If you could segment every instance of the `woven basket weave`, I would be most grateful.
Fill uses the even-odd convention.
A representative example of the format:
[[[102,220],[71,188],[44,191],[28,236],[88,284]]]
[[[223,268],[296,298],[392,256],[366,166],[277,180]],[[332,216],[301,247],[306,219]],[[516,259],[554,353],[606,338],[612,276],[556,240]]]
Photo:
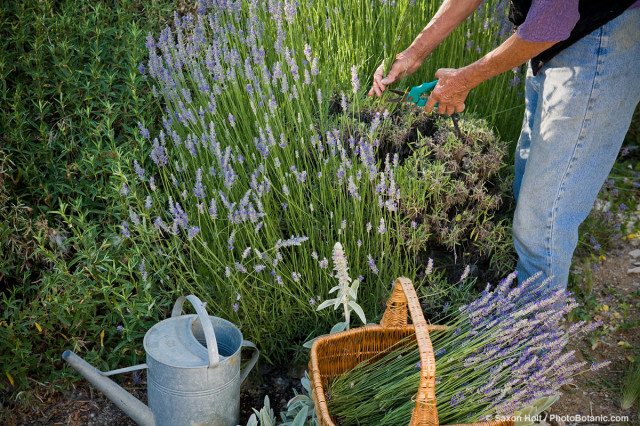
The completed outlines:
[[[406,337],[414,335],[417,339],[422,369],[419,388],[415,398],[416,406],[413,411],[409,426],[439,426],[436,406],[435,387],[435,358],[429,334],[429,330],[447,330],[446,326],[428,325],[424,317],[416,293],[409,278],[400,277],[396,281],[393,292],[387,304],[387,308],[379,325],[369,325],[317,338],[312,347],[309,365],[312,398],[315,404],[316,415],[319,426],[336,426],[328,411],[324,390],[329,380],[350,370],[363,361],[378,359],[386,354],[394,344]],[[513,420],[502,420],[459,425],[455,426],[514,426]],[[413,321],[413,325],[407,324],[407,304]]]

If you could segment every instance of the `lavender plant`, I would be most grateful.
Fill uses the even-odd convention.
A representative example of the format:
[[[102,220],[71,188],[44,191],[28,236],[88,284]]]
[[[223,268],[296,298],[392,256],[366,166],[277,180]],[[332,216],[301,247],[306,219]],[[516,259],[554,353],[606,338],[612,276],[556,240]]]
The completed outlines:
[[[494,137],[481,120],[466,120],[463,124],[463,139],[459,138],[450,126],[443,125],[444,118],[440,120],[433,137],[420,137],[411,148],[412,153],[398,170],[396,177],[401,199],[400,209],[404,217],[401,232],[410,250],[421,250],[428,244],[442,245],[453,251],[460,251],[467,254],[465,261],[476,261],[492,255],[500,258],[499,267],[508,266],[510,252],[503,249],[508,233],[503,210],[503,194],[511,184],[498,174],[507,151],[507,145]]]
[[[400,28],[396,8],[401,8],[406,32],[424,24],[414,12],[426,8],[407,0],[366,4],[357,1],[313,3],[201,0],[197,15],[175,16],[173,27],[164,29],[158,39],[148,35],[149,60],[139,68],[148,78],[154,95],[163,106],[162,129],[152,132],[148,123],[139,122],[140,138],[148,144],[148,157],[122,167],[120,192],[130,214],[122,223],[121,236],[145,247],[147,269],[160,269],[165,262],[158,250],[181,260],[169,281],[197,294],[217,311],[239,322],[248,337],[261,342],[264,355],[282,354],[283,345],[316,327],[314,307],[329,286],[324,274],[331,249],[325,242],[341,239],[351,260],[351,268],[368,291],[362,302],[363,310],[377,315],[388,283],[398,275],[413,275],[416,265],[412,256],[404,256],[398,211],[400,192],[395,180],[399,156],[377,157],[378,134],[388,117],[379,117],[366,126],[366,137],[360,137],[329,115],[329,100],[333,93],[346,92],[344,104],[357,113],[360,109],[366,84],[359,79],[372,73],[378,59],[362,62],[373,52],[386,52],[388,47],[402,42],[393,31],[378,33],[362,30],[383,23],[385,28]],[[276,329],[284,339],[272,339]],[[136,175],[126,175],[132,165]]]
[[[166,111],[162,129],[151,143],[151,166],[134,165],[135,179],[128,179],[123,172],[121,194],[131,205],[129,219],[122,222],[122,236],[146,235],[139,240],[153,252],[168,240],[179,240],[183,246],[184,271],[176,271],[179,280],[192,279],[191,288],[219,312],[234,316],[244,327],[245,333],[262,342],[268,355],[280,343],[259,338],[279,329],[288,337],[305,331],[294,318],[311,318],[316,303],[327,288],[326,269],[331,248],[323,242],[340,238],[346,242],[345,250],[352,254],[352,267],[372,289],[367,309],[375,308],[383,279],[411,267],[402,261],[387,226],[396,222],[398,192],[376,190],[380,179],[390,180],[397,165],[388,158],[383,167],[374,155],[375,139],[346,140],[339,128],[330,127],[311,110],[324,106],[317,57],[307,43],[299,49],[282,36],[272,45],[267,26],[294,13],[287,6],[250,3],[246,20],[239,5],[225,4],[197,17],[176,18],[175,31],[165,30],[158,41],[149,36],[150,58],[147,69],[165,97]],[[216,24],[230,20],[242,26],[233,33],[221,32]],[[150,132],[140,123],[140,138],[150,139]],[[157,268],[162,259],[154,255],[146,263]],[[355,69],[352,82],[355,93],[359,89]]]
[[[487,420],[497,415],[508,416],[517,411],[540,403],[541,398],[552,398],[559,394],[559,389],[563,384],[571,383],[585,362],[573,363],[574,351],[566,351],[567,335],[562,326],[563,317],[577,305],[564,290],[552,291],[546,288],[547,281],[539,282],[539,274],[516,286],[511,286],[516,274],[512,273],[493,290],[489,284],[479,298],[449,316],[448,331],[431,333],[436,362],[436,395],[438,416],[442,424],[466,423]],[[410,397],[418,390],[421,366],[415,338],[397,345],[397,349],[376,362],[364,363],[332,382],[327,393],[329,411],[344,424],[408,424],[415,404]],[[589,332],[601,324],[580,322],[569,327],[568,334]],[[603,365],[593,365],[590,369],[598,369]]]

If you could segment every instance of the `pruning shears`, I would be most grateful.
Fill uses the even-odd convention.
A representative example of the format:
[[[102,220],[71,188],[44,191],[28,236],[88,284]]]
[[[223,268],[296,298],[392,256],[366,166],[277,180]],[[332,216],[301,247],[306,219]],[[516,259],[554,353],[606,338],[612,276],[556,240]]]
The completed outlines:
[[[397,98],[388,99],[387,102],[395,103],[406,102],[413,103],[420,107],[424,107],[427,102],[427,98],[421,96],[437,87],[438,80],[430,82],[426,82],[418,86],[414,86],[408,91],[402,91],[394,89],[389,89],[391,92],[401,96]],[[454,113],[451,117],[458,136],[462,139],[462,135],[457,120],[457,113]],[[438,106],[437,102],[434,107]]]

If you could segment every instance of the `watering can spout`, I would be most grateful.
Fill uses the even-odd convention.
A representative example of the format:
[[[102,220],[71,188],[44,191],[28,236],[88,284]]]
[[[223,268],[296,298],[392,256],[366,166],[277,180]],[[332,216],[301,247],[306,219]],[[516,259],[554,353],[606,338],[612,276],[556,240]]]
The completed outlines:
[[[154,426],[155,422],[152,412],[148,407],[113,381],[103,375],[99,370],[92,366],[70,350],[66,350],[62,355],[62,359],[83,376],[92,384],[103,393],[115,404],[141,426]]]

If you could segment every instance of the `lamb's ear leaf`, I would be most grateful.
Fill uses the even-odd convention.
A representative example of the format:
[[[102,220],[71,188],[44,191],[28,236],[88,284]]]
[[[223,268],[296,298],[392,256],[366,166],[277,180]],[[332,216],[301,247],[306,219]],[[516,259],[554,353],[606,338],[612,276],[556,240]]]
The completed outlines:
[[[366,325],[366,318],[364,313],[362,309],[356,302],[352,301],[348,302],[348,306],[352,308],[356,313],[359,317],[362,323]]]
[[[316,311],[322,310],[323,309],[327,307],[332,305],[336,299],[329,299],[324,301],[317,307]]]
[[[346,329],[346,322],[337,322],[332,328],[329,334],[332,334],[343,331]]]
[[[307,418],[307,415],[309,407],[305,405],[305,406],[302,407],[301,411],[297,414],[292,423],[292,426],[304,426]]]

